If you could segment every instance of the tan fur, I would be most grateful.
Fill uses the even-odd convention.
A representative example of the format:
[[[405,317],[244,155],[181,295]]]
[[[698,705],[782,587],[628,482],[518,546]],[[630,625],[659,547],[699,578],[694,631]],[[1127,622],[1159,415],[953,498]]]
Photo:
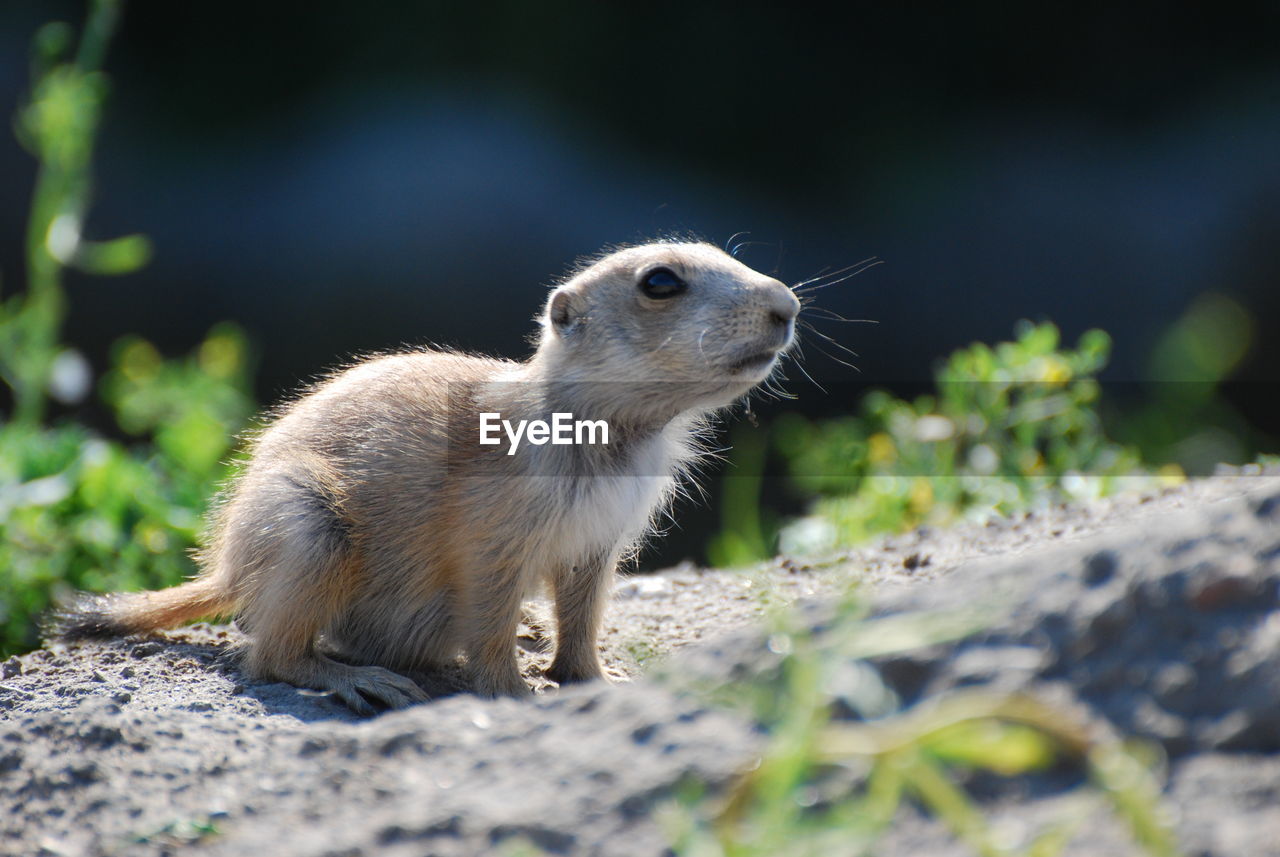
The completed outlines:
[[[600,678],[596,639],[615,566],[647,529],[698,452],[694,436],[706,415],[744,395],[772,371],[768,356],[789,347],[799,303],[789,289],[708,245],[664,243],[622,249],[585,268],[554,290],[543,311],[537,351],[522,363],[427,350],[378,356],[341,371],[280,412],[253,444],[248,464],[219,506],[198,580],[165,592],[110,597],[70,613],[65,633],[134,632],[164,627],[207,613],[234,612],[248,639],[245,664],[253,675],[333,691],[356,710],[371,710],[368,699],[396,708],[424,698],[421,690],[396,670],[431,669],[466,653],[477,692],[520,696],[530,692],[516,667],[515,636],[523,600],[546,581],[557,599],[558,647],[548,676],[560,683]],[[507,447],[478,444],[481,411],[513,419],[548,419],[555,410],[610,424],[610,446],[521,446],[509,457]],[[688,283],[687,293],[661,301],[644,296],[638,282],[657,267],[666,267]]]

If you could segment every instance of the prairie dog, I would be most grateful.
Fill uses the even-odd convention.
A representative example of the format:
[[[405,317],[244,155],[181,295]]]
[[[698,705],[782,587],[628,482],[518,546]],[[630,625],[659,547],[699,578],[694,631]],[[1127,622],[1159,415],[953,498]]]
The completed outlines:
[[[158,592],[82,596],[54,619],[53,632],[64,638],[136,634],[214,615],[233,615],[247,636],[243,664],[253,676],[332,692],[357,712],[373,712],[372,701],[394,709],[425,699],[424,691],[396,670],[432,669],[465,653],[475,691],[484,695],[529,695],[514,649],[522,602],[540,583],[549,582],[555,601],[558,645],[547,676],[560,683],[601,678],[596,638],[616,564],[644,534],[698,453],[695,433],[710,413],[731,404],[769,376],[780,354],[791,345],[800,302],[788,287],[704,243],[655,243],[618,250],[579,270],[551,292],[542,311],[536,351],[523,363],[428,349],[372,357],[338,372],[280,410],[251,444],[246,466],[215,507],[196,579]],[[555,424],[558,414],[606,425],[609,443],[564,444],[534,432],[538,421]],[[518,444],[508,429],[482,443],[482,423],[499,424],[531,426]]]

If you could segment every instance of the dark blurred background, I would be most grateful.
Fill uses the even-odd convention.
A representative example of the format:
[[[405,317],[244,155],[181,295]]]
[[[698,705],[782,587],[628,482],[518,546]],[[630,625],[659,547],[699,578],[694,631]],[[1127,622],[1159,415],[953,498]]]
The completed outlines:
[[[971,341],[1008,339],[1018,318],[1056,321],[1069,342],[1090,326],[1114,336],[1113,385],[1149,379],[1151,351],[1163,331],[1206,291],[1230,296],[1253,316],[1249,348],[1226,393],[1256,427],[1280,430],[1276,325],[1280,318],[1280,4],[852,4],[804,8],[744,3],[490,3],[170,2],[130,1],[106,65],[114,86],[96,162],[98,181],[88,237],[146,232],[156,257],[144,271],[114,280],[71,276],[67,337],[101,370],[112,342],[127,331],[149,337],[168,353],[187,352],[217,320],[234,319],[248,329],[258,358],[257,397],[265,405],[349,354],[426,341],[519,358],[546,287],[576,258],[610,244],[688,232],[717,243],[749,231],[743,261],[793,282],[876,255],[887,263],[822,293],[822,307],[879,324],[818,326],[859,353],[856,372],[809,349],[806,367],[829,393],[796,376],[787,386],[800,397],[785,407],[816,413],[851,412],[864,385],[908,390],[926,381],[937,358]],[[28,43],[41,22],[84,18],[79,2],[11,1],[0,5],[0,109],[11,116],[28,85]],[[21,240],[35,164],[8,134],[0,138],[0,268],[7,290],[22,281]],[[686,505],[677,514],[685,525],[644,561],[648,566],[698,555],[716,513]]]

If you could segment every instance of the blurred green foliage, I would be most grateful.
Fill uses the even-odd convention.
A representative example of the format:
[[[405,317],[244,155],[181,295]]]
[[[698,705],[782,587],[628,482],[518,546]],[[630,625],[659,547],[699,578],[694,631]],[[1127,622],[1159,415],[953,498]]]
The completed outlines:
[[[49,398],[73,404],[90,392],[92,372],[83,357],[59,341],[66,302],[61,278],[68,267],[99,275],[125,274],[145,264],[151,250],[145,238],[135,235],[104,242],[86,242],[80,234],[90,200],[92,152],[108,84],[99,67],[121,7],[117,0],[94,0],[78,47],[67,24],[46,24],[35,37],[31,95],[16,121],[19,138],[39,162],[26,243],[27,288],[0,303],[0,374],[11,393],[12,407],[0,429],[0,571],[0,655],[24,650],[38,644],[36,621],[57,596],[81,588],[103,591],[168,586],[195,570],[189,552],[196,541],[203,511],[218,482],[228,475],[227,459],[234,435],[251,415],[248,351],[244,335],[231,325],[216,326],[194,353],[182,360],[166,360],[146,341],[130,337],[118,342],[100,391],[122,434],[137,439],[130,445],[102,437],[75,423],[46,424]]]
[[[1256,338],[1254,320],[1243,306],[1228,295],[1210,292],[1199,296],[1159,338],[1149,359],[1146,402],[1115,422],[1115,436],[1137,446],[1146,461],[1177,461],[1191,472],[1210,472],[1218,463],[1246,461],[1270,443],[1220,395],[1220,385],[1242,364]]]
[[[767,646],[778,658],[758,675],[700,690],[723,705],[743,710],[770,735],[758,764],[740,777],[724,799],[708,800],[699,784],[689,784],[679,803],[666,807],[663,817],[681,857],[786,857],[790,855],[870,855],[905,805],[913,805],[939,820],[955,838],[983,857],[1046,856],[1060,854],[1083,824],[1107,811],[1124,823],[1142,854],[1177,855],[1169,817],[1160,804],[1155,751],[1144,745],[1125,744],[1088,726],[1074,715],[1027,696],[982,689],[955,690],[906,709],[870,659],[965,637],[982,626],[981,611],[869,617],[864,604],[850,598],[821,632],[804,631],[780,617]],[[1079,771],[1080,782],[1053,816],[1040,821],[1016,842],[995,827],[966,787],[970,771],[986,771],[1003,778],[1027,775],[1050,768]]]
[[[248,390],[248,354],[243,334],[231,326],[219,326],[187,359],[165,361],[145,340],[127,339],[117,347],[116,362],[102,383],[103,395],[122,427],[141,441],[131,446],[97,436],[80,425],[30,426],[13,420],[0,427],[0,528],[4,533],[0,561],[7,583],[0,592],[0,654],[26,650],[39,643],[35,622],[57,597],[78,589],[112,591],[166,587],[196,571],[189,553],[197,541],[202,515],[218,483],[229,476],[227,460],[235,431],[242,427],[254,409]]]
[[[100,67],[120,13],[120,0],[93,0],[78,46],[71,28],[60,21],[43,26],[35,36],[31,68],[32,86],[29,98],[19,111],[14,124],[19,141],[39,162],[29,216],[25,250],[27,277],[26,290],[0,303],[0,376],[13,392],[12,420],[30,426],[42,420],[55,364],[65,351],[57,342],[67,307],[61,277],[68,266],[91,274],[114,275],[134,271],[148,261],[151,247],[145,237],[133,235],[102,242],[87,241],[82,234],[92,190],[91,160],[109,84]]]
[[[772,451],[782,457],[794,488],[813,501],[808,516],[778,528],[758,508],[759,480],[737,477],[727,487],[725,526],[708,550],[715,565],[743,564],[772,555],[776,540],[785,553],[810,553],[855,543],[875,534],[948,523],[970,512],[1005,512],[1025,505],[1099,496],[1145,475],[1137,449],[1108,440],[1098,411],[1100,388],[1096,376],[1108,360],[1111,339],[1099,329],[1085,333],[1074,348],[1062,346],[1056,326],[1022,322],[1014,340],[991,347],[980,343],[954,353],[936,372],[936,392],[909,402],[877,390],[863,397],[859,415],[817,422],[794,413],[779,418],[771,428]],[[749,445],[746,472],[760,472],[764,455],[761,442]],[[1176,482],[1182,471],[1170,467],[1159,476]]]

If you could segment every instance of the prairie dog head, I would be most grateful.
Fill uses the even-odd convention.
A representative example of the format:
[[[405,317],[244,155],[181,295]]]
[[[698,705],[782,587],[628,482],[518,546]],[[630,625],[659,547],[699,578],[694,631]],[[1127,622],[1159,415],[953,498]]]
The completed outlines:
[[[711,410],[728,404],[768,377],[782,352],[791,345],[800,304],[793,292],[781,282],[753,270],[712,245],[697,243],[654,243],[620,250],[586,267],[552,292],[541,320],[543,328],[537,358],[564,382],[606,382],[619,387],[610,397],[629,398],[657,419],[694,409]]]

